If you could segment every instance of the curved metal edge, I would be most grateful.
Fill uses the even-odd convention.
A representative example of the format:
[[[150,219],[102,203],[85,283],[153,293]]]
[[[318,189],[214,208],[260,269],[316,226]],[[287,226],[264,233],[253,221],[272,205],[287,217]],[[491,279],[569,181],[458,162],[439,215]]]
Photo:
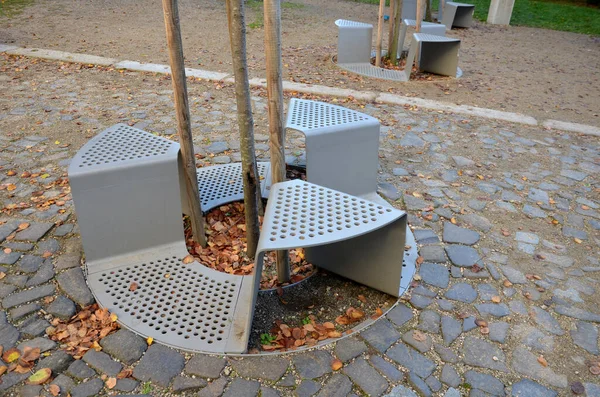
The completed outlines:
[[[340,64],[334,61],[334,56],[331,57],[331,62],[335,65],[341,69],[348,71],[352,73],[371,78],[376,79],[389,81],[404,82],[408,82],[411,80],[407,80],[403,78],[401,79],[393,79],[381,77],[376,77],[361,73],[357,73],[356,71],[344,67],[343,64]],[[461,67],[457,67],[457,73],[455,77],[456,78],[461,78],[463,75],[463,71],[459,68]],[[397,72],[403,72],[404,70],[400,71],[400,70]],[[450,76],[442,76],[445,77],[452,77]]]

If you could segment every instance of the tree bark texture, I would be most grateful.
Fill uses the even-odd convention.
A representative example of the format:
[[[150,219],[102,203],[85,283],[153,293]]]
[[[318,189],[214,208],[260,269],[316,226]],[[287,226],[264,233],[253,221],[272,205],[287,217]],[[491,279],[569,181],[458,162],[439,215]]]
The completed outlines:
[[[389,21],[388,42],[388,50],[387,54],[389,57],[392,52],[391,48],[393,40],[394,18],[394,14],[395,0],[389,0],[390,5],[389,12]]]
[[[266,59],[266,70],[268,105],[270,152],[272,183],[284,182],[286,175],[284,144],[285,136],[283,117],[282,63],[281,46],[281,13],[280,0],[264,0],[265,55]],[[288,251],[277,251],[277,265],[278,281],[282,283],[290,282],[290,272]]]
[[[260,181],[255,156],[253,123],[246,53],[246,29],[244,17],[244,0],[227,0],[226,3],[233,68],[234,68],[235,86],[239,130],[240,134],[240,149],[242,164],[242,172],[246,228],[247,254],[249,258],[254,259],[256,253],[259,237],[259,227],[258,214],[260,195]]]
[[[380,67],[381,65],[381,59],[383,32],[383,24],[384,20],[383,19],[385,3],[385,0],[380,0],[379,10],[378,17],[378,26],[376,46],[376,57],[375,66]]]
[[[190,210],[190,219],[194,241],[204,247],[206,246],[206,239],[197,179],[196,166],[191,129],[186,80],[177,0],[162,0],[167,41],[169,52],[175,106],[181,154],[183,162],[186,192]]]
[[[395,0],[394,11],[394,25],[392,42],[391,46],[390,59],[393,65],[398,65],[398,44],[399,34],[401,22],[402,0]],[[402,46],[405,43],[401,43]]]

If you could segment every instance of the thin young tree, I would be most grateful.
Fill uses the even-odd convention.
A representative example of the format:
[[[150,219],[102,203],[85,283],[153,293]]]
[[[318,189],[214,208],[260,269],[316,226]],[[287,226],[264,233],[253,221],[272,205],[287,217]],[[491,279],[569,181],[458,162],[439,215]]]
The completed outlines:
[[[388,35],[388,51],[387,53],[389,57],[391,53],[392,52],[391,47],[393,39],[394,19],[394,10],[395,0],[389,0],[389,25],[388,30],[389,28]]]
[[[426,0],[426,6],[425,17],[425,21],[429,22],[433,22],[432,17],[431,2],[430,0]]]
[[[202,246],[206,247],[206,237],[204,229],[204,220],[202,214],[197,178],[190,119],[184,63],[178,8],[176,0],[162,0],[170,63],[179,138],[184,169],[184,176],[187,198],[189,206],[193,240]]]
[[[398,46],[399,33],[401,22],[402,0],[395,0],[393,21],[394,25],[392,37],[391,49],[390,54],[390,60],[393,65],[398,65],[398,50],[399,44]],[[403,46],[403,43],[400,44]]]
[[[281,33],[281,13],[280,0],[264,0],[265,55],[266,59],[266,68],[270,148],[272,183],[284,182],[286,174],[284,144],[285,137],[283,123],[283,99],[282,76]],[[282,283],[289,282],[290,278],[289,256],[287,251],[277,251],[277,265],[278,281]]]
[[[247,249],[246,253],[249,258],[254,259],[256,253],[259,236],[259,227],[258,214],[260,195],[260,181],[255,157],[253,119],[251,104],[246,53],[246,33],[244,0],[226,0],[226,7],[229,26],[229,33],[232,56],[232,62],[234,70],[236,99],[240,137],[240,149],[242,164],[242,173],[244,196]]]
[[[382,42],[383,30],[383,22],[384,22],[383,18],[385,3],[386,0],[380,0],[378,15],[378,26],[376,46],[376,57],[375,66],[380,67],[381,65]]]
[[[417,0],[416,19],[416,25],[415,29],[417,33],[420,33],[422,24],[423,16],[424,1],[422,0]]]

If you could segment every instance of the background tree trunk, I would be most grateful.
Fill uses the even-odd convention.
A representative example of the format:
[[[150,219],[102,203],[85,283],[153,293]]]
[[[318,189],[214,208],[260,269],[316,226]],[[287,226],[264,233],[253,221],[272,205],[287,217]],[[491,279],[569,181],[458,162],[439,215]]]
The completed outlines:
[[[399,33],[401,22],[402,0],[395,0],[394,11],[394,23],[392,43],[391,46],[390,59],[393,65],[398,65],[398,45]],[[403,46],[403,43],[400,44]]]
[[[264,12],[265,46],[268,106],[270,150],[270,155],[272,179],[272,183],[284,182],[286,175],[284,144],[285,134],[283,123],[283,100],[282,77],[281,32],[281,15],[280,0],[264,0]],[[288,251],[277,251],[277,266],[278,280],[281,284],[290,281],[290,272]]]
[[[242,164],[242,175],[244,191],[244,199],[247,247],[247,254],[249,258],[254,259],[259,238],[258,205],[260,198],[260,181],[256,164],[254,144],[253,118],[252,114],[246,54],[246,29],[244,17],[244,0],[227,0],[226,3],[232,59],[234,72],[237,109],[240,135],[240,149]]]
[[[186,192],[190,210],[190,218],[192,230],[192,234],[194,241],[204,247],[206,246],[206,238],[204,228],[204,222],[199,194],[190,120],[182,44],[178,10],[177,0],[162,0],[171,70],[171,74],[180,146],[183,163]]]
[[[425,21],[430,22],[434,21],[432,19],[431,1],[430,0],[426,0],[426,6],[425,17]]]
[[[385,3],[385,0],[380,0],[379,10],[378,17],[378,28],[376,46],[376,57],[375,66],[380,67],[381,65],[382,40],[383,30],[383,19]]]

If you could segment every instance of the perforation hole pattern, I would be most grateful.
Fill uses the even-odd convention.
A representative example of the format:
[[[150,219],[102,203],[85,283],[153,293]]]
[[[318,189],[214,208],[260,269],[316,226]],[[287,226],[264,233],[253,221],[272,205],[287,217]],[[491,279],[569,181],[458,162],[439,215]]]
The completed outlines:
[[[202,209],[204,210],[211,207],[211,202],[228,202],[243,197],[243,185],[240,162],[231,164],[202,168],[197,169],[198,175],[198,182],[200,193]],[[264,177],[269,164],[259,163],[257,165],[259,175]]]
[[[226,342],[228,328],[232,321],[239,282],[227,280],[217,281],[195,270],[189,265],[182,264],[180,258],[170,257],[115,270],[103,272],[99,279],[113,307],[120,309],[122,321],[129,316],[131,321],[142,323],[160,335],[177,335],[182,338],[195,340],[212,345]],[[135,282],[138,288],[131,292],[130,287]]]
[[[274,242],[291,238],[303,240],[307,240],[363,227],[378,220],[382,215],[392,212],[392,209],[388,208],[351,196],[311,184],[296,184],[277,191],[277,195],[273,200],[271,233],[270,240]]]
[[[374,26],[373,25],[365,23],[355,21],[347,20],[339,19],[341,20],[336,20],[335,22],[338,27],[358,27],[371,28]]]
[[[370,119],[366,115],[340,107],[318,102],[301,100],[297,100],[292,102],[291,115],[291,124],[298,126],[304,129],[311,129],[327,127],[361,121]]]
[[[80,168],[95,166],[123,161],[139,159],[166,154],[167,152],[175,143],[159,137],[154,136],[144,131],[123,125],[119,126],[109,131],[81,156]]]

